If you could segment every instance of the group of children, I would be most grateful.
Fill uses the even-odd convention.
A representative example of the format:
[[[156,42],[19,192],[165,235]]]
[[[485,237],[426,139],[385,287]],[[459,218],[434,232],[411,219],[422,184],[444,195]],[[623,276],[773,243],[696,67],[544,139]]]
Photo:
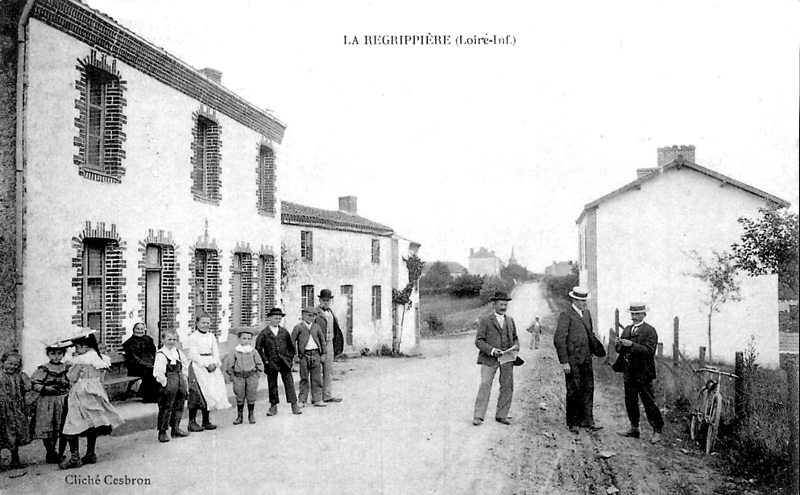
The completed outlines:
[[[46,345],[47,362],[37,368],[30,378],[22,370],[22,360],[18,350],[3,353],[0,377],[0,449],[9,449],[11,453],[10,469],[20,469],[19,447],[28,444],[34,439],[42,439],[46,450],[46,463],[58,463],[62,469],[77,468],[84,464],[94,464],[97,459],[95,449],[97,436],[107,434],[124,422],[109,400],[102,384],[103,373],[111,366],[110,357],[101,354],[93,330],[78,328],[71,338]],[[84,457],[79,456],[79,436],[86,437],[87,448]],[[62,362],[68,347],[75,347],[71,364]],[[64,452],[68,444],[70,455],[65,457]]]
[[[212,318],[203,312],[196,317],[196,330],[187,339],[185,353],[178,347],[178,334],[172,329],[162,333],[163,346],[156,352],[152,375],[159,384],[157,429],[159,442],[190,435],[179,427],[186,402],[189,410],[189,432],[200,432],[217,428],[210,420],[210,412],[230,407],[223,372],[227,374],[232,382],[238,410],[234,425],[242,424],[245,404],[248,411],[248,423],[255,423],[254,407],[260,374],[267,374],[270,406],[267,416],[277,415],[279,374],[284,384],[286,399],[295,414],[301,414],[300,406],[306,404],[310,390],[313,406],[325,407],[322,395],[322,361],[325,355],[325,336],[316,321],[317,309],[309,307],[302,309],[302,320],[290,332],[280,324],[285,314],[278,308],[270,309],[268,323],[253,344],[254,331],[249,328],[237,329],[238,344],[222,363],[216,337],[210,331]],[[16,350],[3,354],[0,373],[0,449],[11,450],[11,469],[21,468],[18,448],[36,439],[42,439],[46,450],[46,463],[58,463],[63,470],[96,462],[95,444],[98,436],[107,434],[124,422],[109,400],[102,383],[103,374],[111,366],[110,358],[100,353],[94,331],[80,328],[73,337],[47,345],[45,350],[49,361],[39,366],[30,378],[22,371],[22,359]],[[291,369],[296,355],[299,359],[300,369],[299,405]],[[81,435],[87,438],[86,455],[79,457],[78,439]],[[63,362],[66,350],[74,345],[74,356],[69,364]],[[198,410],[202,415],[201,423],[197,421]],[[64,452],[68,445],[70,455],[65,457]]]

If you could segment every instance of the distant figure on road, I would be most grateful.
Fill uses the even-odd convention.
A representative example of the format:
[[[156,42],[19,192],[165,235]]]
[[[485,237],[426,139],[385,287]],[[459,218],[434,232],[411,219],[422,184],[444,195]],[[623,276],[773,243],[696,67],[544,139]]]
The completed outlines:
[[[483,422],[489,402],[493,380],[498,368],[500,369],[500,388],[495,417],[498,422],[505,425],[510,425],[508,414],[512,402],[513,386],[513,373],[514,359],[501,364],[498,358],[508,351],[519,350],[519,341],[513,319],[506,315],[508,303],[511,299],[505,292],[497,291],[491,299],[494,311],[480,319],[476,336],[475,343],[479,350],[477,363],[481,365],[481,380],[475,404],[473,424],[478,427]]]
[[[594,336],[591,316],[585,304],[589,296],[585,288],[576,285],[569,294],[572,301],[571,307],[560,314],[554,337],[554,343],[560,363],[565,374],[566,388],[566,420],[569,430],[574,433],[578,433],[581,426],[596,431],[603,428],[595,424],[593,416],[593,398],[594,384],[592,355],[606,355],[602,343]]]
[[[645,303],[631,303],[629,309],[631,316],[632,324],[625,327],[621,336],[615,347],[621,358],[627,361],[624,371],[625,404],[630,424],[630,429],[619,434],[624,437],[639,438],[639,420],[640,416],[639,403],[640,398],[649,422],[655,432],[650,441],[655,444],[661,441],[661,434],[664,423],[659,409],[655,401],[652,383],[656,376],[654,359],[658,342],[658,337],[656,329],[644,321],[647,309]]]
[[[534,322],[528,327],[527,331],[532,334],[529,349],[538,349],[541,336],[542,332],[542,326],[539,320],[539,316],[536,316]]]

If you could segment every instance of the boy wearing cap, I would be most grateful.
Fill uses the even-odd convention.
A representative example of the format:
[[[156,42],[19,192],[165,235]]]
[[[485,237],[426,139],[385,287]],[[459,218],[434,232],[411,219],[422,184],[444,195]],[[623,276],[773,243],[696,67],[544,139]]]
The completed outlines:
[[[184,407],[188,394],[189,359],[177,346],[178,340],[177,332],[173,329],[169,329],[162,332],[163,347],[157,351],[154,360],[153,374],[154,378],[161,386],[159,393],[157,425],[158,429],[158,440],[163,443],[170,440],[167,431],[171,426],[171,436],[175,438],[188,436],[188,433],[179,427],[183,415]]]
[[[661,441],[661,434],[664,424],[662,416],[655,400],[652,383],[656,376],[654,359],[658,342],[658,336],[656,330],[650,325],[644,321],[647,309],[645,303],[631,303],[629,308],[632,324],[625,327],[622,334],[615,347],[621,358],[627,361],[624,373],[625,406],[630,423],[630,428],[624,432],[619,432],[622,437],[639,438],[639,420],[640,416],[639,403],[640,397],[648,420],[654,431],[653,436],[650,441],[655,444]]]
[[[264,370],[264,365],[259,353],[255,349],[252,344],[253,331],[247,327],[238,329],[237,333],[239,342],[234,351],[230,352],[226,358],[224,369],[231,378],[236,399],[238,412],[233,424],[238,425],[243,423],[243,411],[245,403],[247,403],[248,413],[248,420],[250,424],[256,423],[254,412],[259,376]]]
[[[584,287],[576,286],[570,291],[571,307],[560,313],[554,337],[554,345],[565,376],[566,386],[566,419],[569,430],[578,434],[580,426],[595,431],[603,428],[595,424],[593,416],[593,399],[594,383],[592,357],[593,351],[603,349],[603,345],[594,334],[591,316],[587,307],[588,292]]]
[[[319,326],[314,322],[318,312],[313,306],[302,309],[302,321],[295,326],[292,332],[292,341],[294,342],[299,355],[300,365],[300,386],[299,399],[302,405],[306,404],[309,392],[309,380],[312,398],[312,404],[317,407],[324,407],[323,396],[322,362],[326,353],[324,342],[324,336]]]
[[[291,336],[286,328],[279,324],[285,315],[280,308],[272,308],[267,315],[268,324],[260,333],[256,342],[256,348],[260,354],[264,364],[268,382],[270,407],[267,416],[274,416],[277,412],[277,406],[279,402],[278,375],[280,375],[284,385],[287,402],[291,404],[293,414],[301,414],[297,401],[292,373],[292,363],[296,352]]]

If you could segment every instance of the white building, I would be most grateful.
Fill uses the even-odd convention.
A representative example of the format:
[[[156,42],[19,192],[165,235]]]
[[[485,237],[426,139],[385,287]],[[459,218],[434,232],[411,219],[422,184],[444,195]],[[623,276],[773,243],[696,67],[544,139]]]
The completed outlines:
[[[44,360],[43,342],[63,335],[73,323],[96,328],[104,351],[114,355],[137,321],[146,321],[148,331],[158,343],[158,327],[176,329],[183,338],[192,330],[195,315],[202,310],[211,314],[214,331],[224,342],[231,327],[255,324],[279,297],[276,275],[279,271],[280,238],[279,203],[276,193],[276,161],[285,126],[271,114],[252,105],[222,86],[219,71],[194,69],[82,3],[66,0],[36,0],[20,21],[25,39],[20,45],[20,84],[17,144],[17,223],[2,227],[16,233],[16,335],[28,371]]]
[[[471,248],[468,261],[469,269],[469,273],[473,275],[488,276],[499,276],[501,271],[504,266],[503,262],[497,256],[494,251],[490,251],[483,247],[476,251]]]
[[[592,297],[589,302],[598,334],[605,337],[613,326],[615,309],[619,307],[623,323],[629,322],[626,310],[631,300],[644,300],[650,306],[648,321],[656,327],[666,355],[672,354],[674,316],[680,319],[679,350],[688,357],[697,357],[700,346],[707,346],[707,308],[703,303],[707,289],[699,280],[687,274],[697,271],[697,264],[689,255],[693,251],[708,260],[712,250],[724,251],[740,239],[742,231],[737,219],[743,216],[758,217],[758,207],[768,204],[788,206],[786,201],[696,164],[693,146],[658,149],[658,168],[640,169],[638,179],[586,205],[578,220],[581,284],[588,288]],[[742,301],[722,304],[720,312],[713,315],[712,350],[714,360],[733,363],[735,352],[745,350],[752,335],[761,364],[777,367],[779,360],[777,275],[750,277],[743,274],[739,277]]]
[[[419,344],[418,291],[416,286],[412,292],[411,308],[406,310],[393,304],[392,289],[402,290],[408,282],[408,271],[402,259],[418,252],[420,245],[394,234],[393,229],[357,215],[357,199],[353,196],[339,197],[339,210],[326,210],[283,201],[282,208],[284,262],[288,278],[284,282],[283,301],[286,327],[290,327],[300,320],[301,309],[306,306],[316,306],[321,289],[330,289],[334,297],[332,305],[343,333],[345,354],[365,350],[376,351],[387,345],[391,350],[394,339],[401,338],[399,350],[407,354],[417,353]]]

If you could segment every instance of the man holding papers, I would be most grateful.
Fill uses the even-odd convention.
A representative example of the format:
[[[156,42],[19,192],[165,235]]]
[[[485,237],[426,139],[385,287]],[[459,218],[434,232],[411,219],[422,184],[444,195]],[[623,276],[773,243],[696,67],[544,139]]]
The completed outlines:
[[[491,299],[494,312],[481,318],[479,322],[475,343],[479,350],[477,363],[481,365],[481,381],[475,404],[473,424],[477,426],[483,423],[489,401],[494,377],[498,369],[500,370],[500,389],[495,417],[496,421],[506,425],[510,424],[508,413],[512,401],[513,387],[513,367],[519,348],[519,341],[513,319],[506,315],[508,303],[511,299],[505,292],[497,291]]]

